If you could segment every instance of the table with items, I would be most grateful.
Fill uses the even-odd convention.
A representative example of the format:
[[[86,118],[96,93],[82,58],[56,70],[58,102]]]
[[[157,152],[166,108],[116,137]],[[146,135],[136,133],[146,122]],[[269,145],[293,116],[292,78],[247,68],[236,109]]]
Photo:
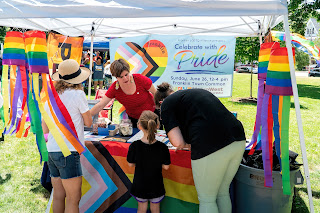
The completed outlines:
[[[113,134],[117,126],[110,125],[105,128],[98,128],[98,135],[94,135],[91,131],[85,132],[85,140],[86,150],[81,156],[81,161],[83,173],[82,196],[80,203],[80,212],[111,212],[124,213],[137,212],[137,202],[130,194],[130,188],[133,180],[134,172],[134,168],[129,166],[126,159],[129,147],[132,142],[141,138],[142,134],[138,129],[133,128],[132,132],[132,136],[121,136],[117,134],[109,137],[109,130]],[[161,212],[172,213],[180,212],[191,213],[198,212],[199,207],[199,203],[193,179],[191,165],[191,155],[190,151],[176,150],[170,143],[163,130],[158,130],[156,139],[168,145],[170,153],[171,161],[169,170],[163,170],[163,175],[166,194],[164,199],[161,203]],[[52,194],[46,211],[52,210]]]

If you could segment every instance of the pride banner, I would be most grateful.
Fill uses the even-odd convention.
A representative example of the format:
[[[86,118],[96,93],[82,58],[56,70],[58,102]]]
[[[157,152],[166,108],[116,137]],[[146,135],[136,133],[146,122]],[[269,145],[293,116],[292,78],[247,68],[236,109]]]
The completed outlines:
[[[73,59],[77,61],[80,65],[82,55],[83,43],[84,38],[82,37],[71,37],[53,33],[49,33],[47,41],[48,52],[48,56],[49,68],[52,73],[54,73],[59,63],[60,63],[64,60],[69,59]]]
[[[144,36],[114,39],[110,40],[110,50],[111,62],[120,58],[124,59],[130,64],[131,73],[139,73],[148,77],[152,80],[155,85],[159,85],[163,82],[168,82],[177,90],[193,88],[202,88],[207,90],[219,97],[230,97],[232,94],[232,86],[234,66],[235,44],[236,39],[233,37],[218,37],[196,36],[173,36],[152,35],[148,36]]]

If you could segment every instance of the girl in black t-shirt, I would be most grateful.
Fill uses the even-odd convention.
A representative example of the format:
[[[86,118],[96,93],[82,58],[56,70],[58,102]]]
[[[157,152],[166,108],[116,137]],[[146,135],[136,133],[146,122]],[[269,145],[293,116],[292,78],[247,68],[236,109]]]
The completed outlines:
[[[162,168],[168,171],[170,162],[170,156],[168,148],[165,144],[156,140],[155,135],[159,126],[159,119],[157,115],[150,111],[143,111],[138,121],[138,127],[143,133],[143,137],[139,140],[135,141],[130,145],[127,157],[127,160],[130,166],[135,167],[135,171],[132,188],[131,189],[131,194],[138,202],[138,212],[147,212],[148,202],[150,200],[150,208],[151,212],[160,212],[160,203],[165,195],[162,173]]]

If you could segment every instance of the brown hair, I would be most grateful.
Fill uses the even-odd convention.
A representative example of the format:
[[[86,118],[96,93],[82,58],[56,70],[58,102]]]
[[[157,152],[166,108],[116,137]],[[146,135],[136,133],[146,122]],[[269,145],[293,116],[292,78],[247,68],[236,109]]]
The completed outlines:
[[[68,83],[62,80],[55,82],[55,88],[58,93],[61,94],[66,90],[69,89],[79,90],[83,90],[83,88],[82,84],[74,84]]]
[[[116,60],[110,65],[110,69],[112,76],[116,77],[120,77],[121,73],[126,70],[129,72],[130,72],[130,67],[128,63],[123,59],[121,59],[123,58]]]
[[[163,83],[157,86],[157,90],[154,96],[154,98],[156,106],[160,107],[160,103],[158,102],[162,101],[173,92],[174,92],[170,84],[166,82],[163,82]]]
[[[151,111],[146,110],[144,111],[143,111],[139,118],[138,123],[143,129],[147,130],[148,133],[147,138],[150,145],[155,139],[155,135],[157,132],[157,128],[160,124],[159,119],[157,115]]]

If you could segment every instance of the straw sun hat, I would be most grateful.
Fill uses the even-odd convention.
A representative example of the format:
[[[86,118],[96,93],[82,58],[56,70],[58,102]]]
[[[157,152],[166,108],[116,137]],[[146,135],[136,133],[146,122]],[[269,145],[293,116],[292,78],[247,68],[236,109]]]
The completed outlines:
[[[74,60],[72,59],[67,59],[60,63],[58,67],[58,71],[52,75],[52,79],[55,81],[63,80],[64,81],[73,84],[79,84],[86,80],[89,76],[91,72],[88,68],[82,67],[80,68],[79,64]]]

